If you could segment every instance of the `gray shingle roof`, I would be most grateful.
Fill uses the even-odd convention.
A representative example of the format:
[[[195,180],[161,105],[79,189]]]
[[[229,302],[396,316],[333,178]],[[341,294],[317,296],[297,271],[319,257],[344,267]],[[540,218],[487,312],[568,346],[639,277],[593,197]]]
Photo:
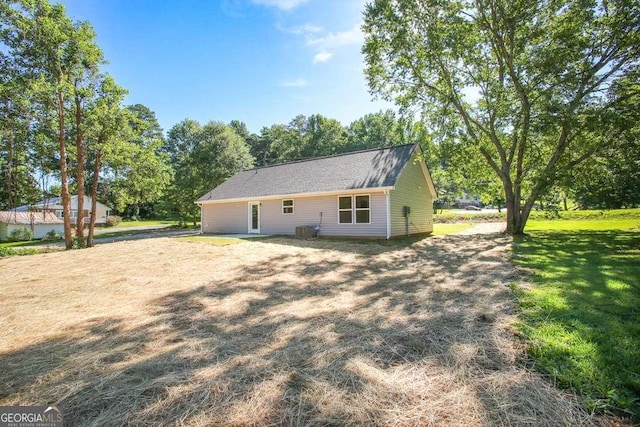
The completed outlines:
[[[417,146],[411,144],[386,148],[361,151],[253,169],[239,172],[220,185],[198,199],[198,202],[296,194],[387,187],[394,186],[404,166],[411,158]]]

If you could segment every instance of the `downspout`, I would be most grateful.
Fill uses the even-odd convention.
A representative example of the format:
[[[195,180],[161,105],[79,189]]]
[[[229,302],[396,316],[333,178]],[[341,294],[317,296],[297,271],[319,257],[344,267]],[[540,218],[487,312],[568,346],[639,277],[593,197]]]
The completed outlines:
[[[391,222],[390,211],[391,213],[390,204],[390,194],[389,190],[385,190],[384,192],[386,200],[386,240],[390,239],[391,235]]]
[[[204,227],[203,218],[203,207],[202,203],[196,203],[199,205],[200,209],[200,224],[201,222],[200,229],[200,233],[202,236],[203,232],[203,225]]]

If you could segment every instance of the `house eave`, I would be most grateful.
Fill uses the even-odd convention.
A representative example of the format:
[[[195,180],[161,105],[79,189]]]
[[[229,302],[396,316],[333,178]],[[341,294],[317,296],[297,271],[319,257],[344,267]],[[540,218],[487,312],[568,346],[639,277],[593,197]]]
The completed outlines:
[[[394,189],[394,186],[388,186],[384,187],[362,188],[356,188],[350,189],[329,191],[285,194],[257,196],[237,198],[213,200],[199,200],[194,202],[195,204],[202,205],[253,201],[260,200],[275,200],[285,198],[304,198],[309,197],[332,196],[344,194],[351,194],[364,191],[371,192],[379,192],[390,191]]]

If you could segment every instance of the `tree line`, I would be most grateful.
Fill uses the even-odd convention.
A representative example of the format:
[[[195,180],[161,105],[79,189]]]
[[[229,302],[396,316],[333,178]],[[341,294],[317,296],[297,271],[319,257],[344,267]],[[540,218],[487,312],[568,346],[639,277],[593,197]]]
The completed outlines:
[[[368,6],[365,17],[367,73],[372,91],[400,103],[401,113],[388,110],[366,115],[346,126],[322,115],[298,115],[286,124],[275,124],[252,134],[242,121],[200,123],[187,118],[164,133],[151,109],[143,105],[122,105],[127,91],[100,69],[106,64],[90,23],[69,20],[63,6],[35,0],[0,2],[0,173],[0,209],[10,209],[52,196],[61,196],[64,208],[65,246],[92,246],[95,217],[90,218],[86,234],[83,214],[71,225],[69,211],[69,194],[88,195],[111,206],[115,212],[131,217],[161,215],[196,222],[200,213],[193,201],[239,170],[357,150],[412,143],[421,144],[441,201],[451,202],[466,191],[479,195],[485,203],[503,204],[526,216],[512,219],[512,232],[517,232],[535,202],[553,202],[569,196],[583,207],[613,208],[640,204],[639,89],[634,56],[627,52],[630,41],[619,34],[619,52],[611,52],[595,72],[593,64],[580,57],[577,47],[561,45],[567,35],[549,27],[563,52],[584,68],[582,76],[565,73],[564,81],[553,80],[560,66],[546,63],[527,64],[525,58],[499,50],[492,69],[484,65],[491,55],[465,23],[440,28],[425,15],[424,5],[377,0]],[[478,15],[478,27],[487,39],[500,36],[501,14],[529,13],[530,9],[496,10],[496,17]],[[399,19],[425,19],[436,31],[429,38],[396,30]],[[474,107],[461,94],[464,84],[480,86],[482,96]],[[474,66],[452,78],[450,67],[459,66],[464,59]],[[559,93],[566,97],[582,87],[571,112]],[[500,40],[514,49],[527,44],[527,39]],[[417,104],[422,105],[419,120],[406,113]],[[463,13],[468,9],[444,9],[450,16]],[[397,69],[413,78],[396,81]],[[78,209],[95,212],[95,207],[84,207],[80,196]],[[415,22],[406,22],[406,28],[424,28]],[[459,50],[485,52],[477,57]],[[394,59],[397,63],[379,63],[383,57]],[[602,67],[616,67],[617,73],[602,71]],[[429,47],[432,51],[412,50],[418,46]],[[535,70],[539,83],[529,82]],[[464,34],[471,39],[458,39],[452,34]]]

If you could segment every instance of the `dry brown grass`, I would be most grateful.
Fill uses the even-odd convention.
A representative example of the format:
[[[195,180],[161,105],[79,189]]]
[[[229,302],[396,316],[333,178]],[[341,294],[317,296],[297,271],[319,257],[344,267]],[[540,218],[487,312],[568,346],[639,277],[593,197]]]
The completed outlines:
[[[278,239],[219,247],[167,238],[116,243],[87,250],[0,259],[1,307],[0,312],[0,405],[53,403],[62,409],[67,425],[374,425],[591,425],[597,421],[585,412],[577,399],[556,389],[517,362],[522,354],[512,330],[514,303],[508,286],[515,278],[507,256],[508,239],[494,236],[443,236],[409,244]]]

